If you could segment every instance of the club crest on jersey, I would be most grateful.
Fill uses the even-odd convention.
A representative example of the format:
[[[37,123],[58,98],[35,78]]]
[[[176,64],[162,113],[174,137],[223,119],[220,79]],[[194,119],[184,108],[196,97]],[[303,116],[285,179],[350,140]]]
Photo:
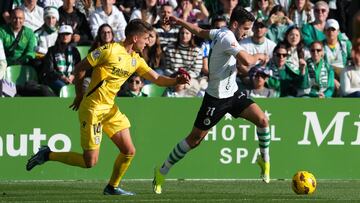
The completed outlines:
[[[131,62],[132,66],[136,66],[136,59],[134,58],[132,58],[132,64]]]
[[[100,57],[100,51],[98,50],[96,50],[91,53],[93,58],[96,60],[97,59]]]
[[[205,126],[206,125],[207,126],[211,124],[211,122],[210,118],[205,118],[203,122]]]

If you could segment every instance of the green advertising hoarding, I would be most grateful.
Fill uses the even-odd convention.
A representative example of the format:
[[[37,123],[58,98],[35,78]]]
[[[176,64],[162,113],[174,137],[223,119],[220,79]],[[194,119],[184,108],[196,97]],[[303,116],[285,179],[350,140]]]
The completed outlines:
[[[279,179],[289,179],[297,170],[308,170],[314,173],[318,179],[360,179],[358,156],[360,152],[360,116],[359,99],[287,99],[259,99],[255,101],[263,108],[270,121],[272,136],[270,147],[271,161],[271,177]],[[50,162],[35,168],[30,172],[25,170],[26,161],[37,149],[41,145],[49,145],[54,151],[72,151],[81,152],[77,112],[72,111],[67,107],[72,103],[72,99],[48,98],[2,98],[0,102],[1,115],[0,140],[0,180],[30,180],[45,179],[50,180],[85,179],[95,180],[106,179],[110,176],[115,158],[119,152],[104,133],[100,153],[99,163],[92,169],[83,169],[64,165],[54,162]],[[167,98],[118,98],[117,103],[121,111],[127,115],[132,124],[131,133],[137,150],[135,158],[126,175],[125,179],[152,179],[154,166],[162,163],[174,146],[190,132],[201,102],[200,98],[185,98],[181,99]],[[198,148],[188,153],[186,157],[173,168],[167,177],[171,178],[202,179],[255,179],[259,177],[259,169],[255,163],[256,157],[258,152],[255,126],[242,119],[236,119],[227,114],[215,127],[210,130],[207,137]]]

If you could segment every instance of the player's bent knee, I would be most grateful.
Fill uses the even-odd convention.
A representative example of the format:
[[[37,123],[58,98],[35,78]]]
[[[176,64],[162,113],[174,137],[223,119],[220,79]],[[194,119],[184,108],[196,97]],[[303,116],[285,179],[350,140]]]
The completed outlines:
[[[268,119],[267,119],[265,115],[263,116],[261,116],[258,121],[257,127],[262,128],[268,127],[269,125]]]
[[[85,159],[84,162],[85,160],[85,164],[87,168],[91,168],[95,166],[97,163],[97,159]]]

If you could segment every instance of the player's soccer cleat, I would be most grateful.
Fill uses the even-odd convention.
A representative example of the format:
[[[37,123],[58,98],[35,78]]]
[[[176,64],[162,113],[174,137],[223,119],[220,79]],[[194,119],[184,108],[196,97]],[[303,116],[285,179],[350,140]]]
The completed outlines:
[[[28,171],[32,170],[35,166],[40,165],[47,161],[48,161],[49,157],[49,153],[51,152],[50,148],[47,146],[43,146],[41,147],[40,147],[38,152],[29,159],[26,166],[26,170]]]
[[[110,185],[107,185],[104,189],[103,194],[106,195],[117,195],[130,196],[135,195],[135,193],[128,191],[126,191],[118,187],[114,187]]]
[[[260,175],[262,179],[265,183],[269,183],[270,181],[270,162],[265,162],[260,154],[257,158],[257,164],[260,166],[261,170],[261,175]]]
[[[162,192],[162,184],[164,183],[165,177],[163,174],[161,174],[158,167],[157,166],[154,170],[154,178],[152,183],[153,187],[153,189],[154,193],[159,194],[163,193]]]

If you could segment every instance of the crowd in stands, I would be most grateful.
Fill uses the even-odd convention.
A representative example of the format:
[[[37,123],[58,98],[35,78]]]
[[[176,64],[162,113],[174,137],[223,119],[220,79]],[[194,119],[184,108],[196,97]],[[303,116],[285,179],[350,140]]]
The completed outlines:
[[[227,25],[233,10],[240,6],[245,8],[253,14],[256,20],[250,25],[244,28],[247,32],[238,43],[250,54],[265,54],[270,58],[266,65],[256,63],[245,65],[238,63],[238,74],[237,81],[240,88],[247,91],[253,98],[300,97],[330,98],[335,97],[360,97],[360,1],[356,0],[202,0],[10,0],[0,3],[0,97],[13,96],[15,91],[17,96],[59,96],[62,87],[73,84],[74,77],[73,73],[75,66],[82,58],[78,46],[90,47],[89,52],[108,43],[121,42],[125,37],[125,27],[132,19],[140,19],[153,25],[148,44],[141,54],[150,67],[159,73],[175,78],[181,68],[185,70],[191,75],[191,84],[165,89],[163,96],[170,97],[202,97],[207,87],[208,65],[211,56],[210,47],[213,42],[195,37],[188,29],[164,23],[166,18],[173,15],[206,29],[220,29]],[[15,85],[5,79],[5,73],[8,67],[16,65],[30,66],[36,71],[37,80]],[[150,83],[137,75],[132,75],[117,96],[144,97],[149,96],[140,90]],[[91,78],[91,71],[88,71],[84,83],[85,90]]]

